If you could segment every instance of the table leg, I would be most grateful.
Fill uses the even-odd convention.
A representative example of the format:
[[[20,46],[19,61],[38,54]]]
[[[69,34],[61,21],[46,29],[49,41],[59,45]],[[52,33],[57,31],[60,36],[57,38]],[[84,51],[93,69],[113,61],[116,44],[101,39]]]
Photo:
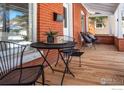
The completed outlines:
[[[46,58],[48,55],[49,49],[46,56],[43,55],[39,49],[37,49],[39,53],[40,53],[44,60],[43,63],[43,65],[45,61],[54,73],[54,70],[47,60]]]
[[[58,50],[58,55],[56,65],[55,63],[55,67],[56,67],[59,61],[59,52]]]
[[[49,48],[45,56],[46,60],[49,52]],[[42,64],[44,64],[45,60],[45,58],[43,62]],[[39,50],[39,52],[40,52],[40,51]]]
[[[68,66],[69,61],[70,57],[69,54],[66,60],[64,58],[59,50],[58,51],[65,65],[65,67],[63,75],[61,82],[61,86],[63,84],[64,76],[65,78],[65,73],[68,72],[74,77],[76,77],[74,75],[70,70]]]

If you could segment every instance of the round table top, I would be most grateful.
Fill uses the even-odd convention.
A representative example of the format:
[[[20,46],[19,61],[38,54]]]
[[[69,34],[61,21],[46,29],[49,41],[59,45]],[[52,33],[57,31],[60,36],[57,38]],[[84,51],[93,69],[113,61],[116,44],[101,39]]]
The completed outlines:
[[[34,48],[43,49],[59,49],[68,48],[72,48],[76,45],[72,42],[67,42],[61,43],[63,42],[59,43],[53,43],[39,42],[35,42],[30,45],[30,46]]]

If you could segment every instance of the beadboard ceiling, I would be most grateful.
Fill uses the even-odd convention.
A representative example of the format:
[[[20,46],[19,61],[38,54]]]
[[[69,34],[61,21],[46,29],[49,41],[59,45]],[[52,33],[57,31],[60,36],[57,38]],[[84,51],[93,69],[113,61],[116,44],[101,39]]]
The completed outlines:
[[[96,14],[109,14],[107,15],[111,14],[115,14],[114,13],[117,8],[119,4],[120,3],[83,3],[83,4],[88,10],[88,11],[93,13],[94,12]]]

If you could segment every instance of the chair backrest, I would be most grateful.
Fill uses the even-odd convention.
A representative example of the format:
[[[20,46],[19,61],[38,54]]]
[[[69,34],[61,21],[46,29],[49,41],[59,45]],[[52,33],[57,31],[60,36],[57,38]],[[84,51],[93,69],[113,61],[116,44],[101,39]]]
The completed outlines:
[[[75,42],[75,39],[72,37],[64,35],[58,35],[57,37],[56,35],[56,40],[59,42],[67,41],[68,42]]]
[[[23,53],[26,47],[26,46],[21,45],[7,41],[0,41],[0,80],[2,78],[11,71],[17,69],[18,68],[22,68]]]
[[[87,36],[94,40],[96,40],[96,38],[92,33],[88,32],[87,34],[89,35]]]
[[[59,42],[60,43],[67,42],[74,45],[73,49],[74,47],[75,49],[76,44],[75,39],[72,37],[64,35],[59,35],[55,37],[58,43]],[[68,49],[67,47],[66,49]],[[64,47],[64,49],[65,49],[65,48]],[[69,49],[70,49],[70,48],[69,47]],[[71,49],[72,49],[72,48],[71,47]]]
[[[80,32],[81,35],[85,42],[86,43],[92,43],[92,39],[90,37],[89,38],[87,33]]]

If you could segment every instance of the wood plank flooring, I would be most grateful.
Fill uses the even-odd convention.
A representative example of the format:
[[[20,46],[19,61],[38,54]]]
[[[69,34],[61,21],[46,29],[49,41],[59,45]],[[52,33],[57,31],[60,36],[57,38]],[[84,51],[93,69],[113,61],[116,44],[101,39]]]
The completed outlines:
[[[112,45],[107,45],[97,44],[96,46],[96,50],[93,48],[86,48],[85,51],[84,55],[82,57],[82,67],[80,67],[78,66],[79,62],[79,59],[77,57],[73,58],[72,62],[69,65],[70,68],[73,73],[74,73],[75,77],[73,77],[69,74],[66,74],[65,76],[63,85],[120,85],[124,84],[124,52],[118,52],[114,46]],[[63,74],[59,72],[54,72],[54,74],[49,67],[45,68],[45,77],[46,81],[44,81],[50,85],[60,85],[60,82]],[[54,65],[55,65],[55,61],[52,65],[53,68],[58,70],[63,71],[64,67],[64,66],[63,62],[60,61],[56,68]]]

